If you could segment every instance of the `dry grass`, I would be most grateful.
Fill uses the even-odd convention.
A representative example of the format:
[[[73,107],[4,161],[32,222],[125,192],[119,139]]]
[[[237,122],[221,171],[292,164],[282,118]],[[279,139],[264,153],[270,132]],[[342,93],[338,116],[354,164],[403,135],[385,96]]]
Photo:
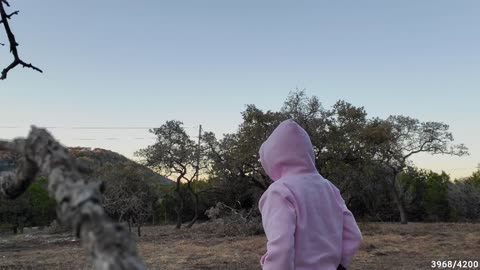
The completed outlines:
[[[392,224],[366,223],[360,225],[365,239],[350,269],[431,269],[431,260],[480,260],[480,224],[422,224],[414,223],[406,225]],[[183,229],[178,231],[169,226],[144,228],[145,235],[139,239],[139,252],[151,269],[175,270],[180,269],[208,269],[212,270],[223,269],[242,270],[259,269],[259,260],[265,249],[265,236],[241,237],[221,237],[207,224],[200,224],[191,230]],[[85,251],[67,235],[50,235],[36,233],[19,236],[4,236],[0,238],[0,269],[90,269],[86,259]]]

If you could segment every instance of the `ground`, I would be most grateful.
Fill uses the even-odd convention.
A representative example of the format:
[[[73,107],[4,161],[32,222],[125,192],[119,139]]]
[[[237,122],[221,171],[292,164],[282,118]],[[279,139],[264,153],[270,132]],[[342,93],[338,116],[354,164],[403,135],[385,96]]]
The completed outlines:
[[[349,269],[368,269],[372,270],[383,269],[431,269],[431,260],[480,260],[480,224],[451,224],[443,223],[429,224],[411,223],[406,225],[383,223],[361,223],[360,227],[364,235],[364,240],[361,247]],[[217,230],[212,230],[212,224],[201,224],[190,230],[184,229],[178,231],[169,226],[148,227],[144,229],[144,236],[138,239],[140,254],[151,269],[175,270],[180,269],[204,269],[217,270],[221,269],[242,270],[260,269],[259,264],[260,257],[265,252],[265,236],[235,237],[221,237]],[[50,235],[41,231],[30,232],[23,235],[0,236],[0,269],[90,269],[85,252],[76,239],[67,234]]]

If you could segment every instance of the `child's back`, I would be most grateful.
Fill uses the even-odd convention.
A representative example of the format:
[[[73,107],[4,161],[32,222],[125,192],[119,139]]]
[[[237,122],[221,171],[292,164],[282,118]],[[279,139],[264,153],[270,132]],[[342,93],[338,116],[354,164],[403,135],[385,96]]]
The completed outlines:
[[[335,270],[340,264],[347,268],[362,239],[361,234],[351,212],[347,209],[338,189],[331,183],[320,175],[315,168],[315,159],[313,149],[308,134],[292,120],[283,121],[262,146],[260,150],[260,156],[263,167],[274,182],[264,194],[260,200],[259,206],[262,214],[263,225],[268,239],[267,252],[262,258],[263,269],[281,270],[285,269],[296,270]]]

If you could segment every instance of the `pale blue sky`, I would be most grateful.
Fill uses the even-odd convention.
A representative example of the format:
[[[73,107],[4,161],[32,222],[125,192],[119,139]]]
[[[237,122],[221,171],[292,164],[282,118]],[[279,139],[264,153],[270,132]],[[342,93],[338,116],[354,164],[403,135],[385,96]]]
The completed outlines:
[[[1,113],[0,127],[29,125],[74,127],[83,126],[158,126],[171,118],[184,121],[192,135],[196,134],[195,126],[202,124],[204,128],[219,134],[236,131],[245,104],[253,103],[264,109],[279,110],[289,91],[306,87],[308,95],[317,95],[327,108],[340,98],[365,108],[370,115],[383,117],[393,114],[404,114],[426,121],[441,121],[449,123],[456,139],[470,147],[471,156],[462,158],[421,156],[414,160],[421,167],[448,171],[453,176],[466,176],[480,163],[480,128],[478,124],[480,92],[480,1],[472,0],[452,1],[435,0],[427,1],[217,1],[136,1],[114,0],[58,1],[49,0],[35,1],[17,0],[9,11],[20,9],[20,14],[11,20],[22,58],[42,68],[45,74],[19,68],[11,72],[8,79],[0,82]],[[145,130],[90,130],[56,129],[51,132],[65,144],[107,148],[131,157],[133,152],[153,141]],[[26,135],[27,128],[0,129],[0,139]],[[7,47],[0,47],[0,67],[5,67],[10,59]],[[1,31],[0,42],[6,42]]]

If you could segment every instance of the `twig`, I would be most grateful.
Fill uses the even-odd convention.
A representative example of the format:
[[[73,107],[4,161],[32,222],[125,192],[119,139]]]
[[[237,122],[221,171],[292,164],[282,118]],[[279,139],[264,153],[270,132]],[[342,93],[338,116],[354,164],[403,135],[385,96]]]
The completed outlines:
[[[1,17],[10,45],[10,52],[13,54],[14,58],[13,62],[2,71],[1,74],[0,80],[6,79],[9,71],[19,65],[21,65],[24,67],[31,68],[43,74],[43,71],[37,67],[33,66],[30,62],[30,64],[25,63],[24,61],[20,59],[17,48],[18,44],[15,39],[15,37],[11,29],[8,21],[13,15],[18,14],[18,10],[8,15],[5,10],[4,5],[10,6],[7,0],[1,0],[0,5],[0,13]]]
[[[81,238],[82,243],[90,252],[94,267],[96,270],[147,269],[138,256],[135,243],[125,226],[115,223],[107,216],[101,205],[102,196],[100,190],[100,184],[95,182],[87,182],[78,171],[78,165],[76,160],[70,152],[56,141],[45,129],[40,129],[33,126],[28,138],[22,138],[11,141],[0,141],[0,150],[14,151],[22,156],[20,164],[15,173],[0,172],[0,194],[10,199],[17,197],[27,189],[29,185],[37,175],[48,175],[48,192],[57,202],[57,215],[62,223],[71,225],[77,237]]]
[[[14,12],[13,12],[9,15],[7,15],[7,18],[10,19],[12,19],[10,18],[14,15],[18,15],[19,11],[18,10]],[[0,24],[3,23],[3,20],[0,20]]]

